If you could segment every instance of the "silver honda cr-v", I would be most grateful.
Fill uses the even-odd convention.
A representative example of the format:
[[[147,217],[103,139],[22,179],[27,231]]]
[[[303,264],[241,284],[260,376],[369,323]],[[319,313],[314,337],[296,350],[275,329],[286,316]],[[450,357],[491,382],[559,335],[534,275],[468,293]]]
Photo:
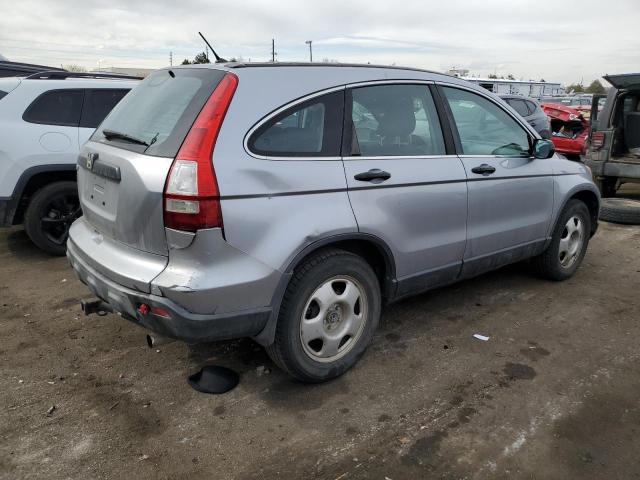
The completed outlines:
[[[457,78],[421,70],[354,65],[232,64],[164,68],[151,74],[112,111],[82,150],[78,163],[79,192],[84,216],[72,224],[67,254],[80,279],[101,299],[98,309],[111,310],[155,332],[191,343],[248,336],[265,346],[276,363],[299,380],[317,382],[337,377],[357,362],[373,336],[385,303],[528,258],[545,278],[564,280],[575,272],[598,225],[599,195],[587,167],[555,156],[551,142],[541,138],[517,113],[490,92]]]

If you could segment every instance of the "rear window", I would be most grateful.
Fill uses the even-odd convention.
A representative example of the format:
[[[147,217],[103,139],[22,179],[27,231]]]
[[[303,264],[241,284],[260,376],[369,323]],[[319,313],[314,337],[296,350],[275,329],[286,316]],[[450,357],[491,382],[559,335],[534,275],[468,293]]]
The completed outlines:
[[[108,115],[94,134],[92,140],[129,150],[154,156],[167,157],[175,157],[193,122],[213,91],[226,73],[221,70],[198,68],[178,68],[171,70],[160,70],[151,74],[128,94]],[[148,146],[117,138],[127,136],[145,142]],[[123,135],[104,137],[103,130],[109,130]]]
[[[530,113],[524,100],[516,99],[507,99],[507,103],[519,114],[524,117],[525,117],[531,114]]]
[[[83,90],[66,89],[62,90],[53,90],[43,93],[33,101],[25,111],[23,115],[23,120],[30,123],[64,126],[70,126],[77,127],[79,123],[84,94]]]
[[[80,123],[80,127],[91,128],[95,128],[103,121],[106,116],[123,97],[128,93],[129,89],[91,89],[86,91]]]

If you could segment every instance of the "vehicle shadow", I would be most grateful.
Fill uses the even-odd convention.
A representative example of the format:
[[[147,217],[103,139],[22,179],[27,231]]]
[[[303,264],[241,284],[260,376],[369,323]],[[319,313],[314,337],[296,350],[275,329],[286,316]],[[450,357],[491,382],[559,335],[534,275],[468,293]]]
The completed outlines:
[[[35,263],[50,259],[54,257],[41,250],[32,243],[25,231],[25,230],[20,227],[12,227],[0,235],[0,245],[4,243],[6,245],[6,249],[14,256],[19,259],[26,262]]]
[[[406,337],[427,334],[429,330],[442,326],[457,324],[453,331],[462,327],[464,322],[457,322],[463,317],[462,313],[474,309],[498,307],[504,292],[504,285],[509,285],[511,291],[524,288],[533,281],[545,282],[530,272],[526,262],[521,262],[450,285],[434,289],[399,301],[383,307],[382,316],[369,350],[375,352],[390,345],[394,348],[405,348],[404,341]],[[233,369],[241,375],[267,367],[272,372],[277,372],[278,383],[303,385],[279,371],[264,349],[249,338],[244,339],[189,345],[188,359],[190,368],[199,368],[205,365],[220,364]]]

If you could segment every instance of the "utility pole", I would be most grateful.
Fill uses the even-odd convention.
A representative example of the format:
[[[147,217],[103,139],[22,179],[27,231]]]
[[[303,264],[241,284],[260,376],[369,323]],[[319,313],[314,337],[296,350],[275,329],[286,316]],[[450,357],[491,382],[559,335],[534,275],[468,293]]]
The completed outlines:
[[[272,37],[272,47],[271,52],[272,60],[270,61],[275,62],[275,54],[276,56],[275,47],[275,41]]]
[[[310,62],[313,62],[312,51],[312,40],[308,40],[304,42],[309,45],[309,48]]]
[[[173,55],[171,50],[169,56],[170,62],[170,66],[172,66],[173,56]]]

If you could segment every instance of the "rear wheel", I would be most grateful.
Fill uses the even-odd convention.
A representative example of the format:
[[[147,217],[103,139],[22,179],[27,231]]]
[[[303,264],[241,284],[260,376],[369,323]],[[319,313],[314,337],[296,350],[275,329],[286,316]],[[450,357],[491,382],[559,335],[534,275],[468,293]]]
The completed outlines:
[[[537,272],[542,276],[549,279],[558,281],[570,278],[580,266],[586,252],[590,236],[591,226],[590,214],[586,205],[579,200],[574,199],[570,201],[561,214],[555,227],[550,244],[542,254],[532,259],[532,263]]]
[[[381,299],[379,283],[373,270],[361,257],[345,251],[330,249],[313,255],[297,268],[284,296],[277,324],[275,342],[267,350],[274,362],[298,380],[309,382],[322,382],[341,375],[355,364],[364,353],[377,327],[381,309]]]
[[[76,182],[70,181],[62,181],[49,184],[36,192],[31,199],[25,214],[24,226],[28,235],[35,245],[45,251],[54,255],[64,255],[66,251],[66,244],[70,226],[81,214]]]

